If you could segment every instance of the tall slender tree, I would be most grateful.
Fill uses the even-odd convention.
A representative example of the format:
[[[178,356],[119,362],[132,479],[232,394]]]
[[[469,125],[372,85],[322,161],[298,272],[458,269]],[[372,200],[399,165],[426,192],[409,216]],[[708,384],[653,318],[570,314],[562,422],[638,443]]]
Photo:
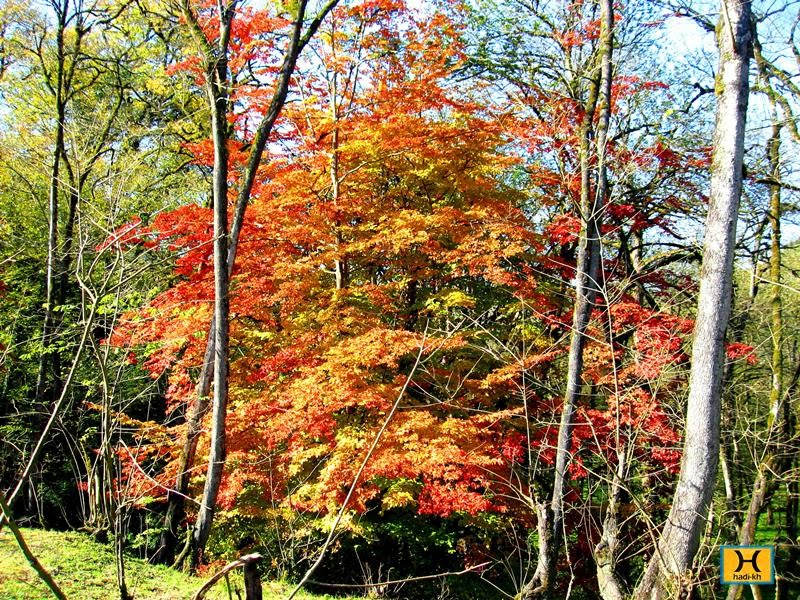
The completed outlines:
[[[205,485],[195,528],[177,562],[189,554],[191,566],[197,565],[201,559],[210,531],[225,460],[225,426],[228,396],[229,328],[229,285],[245,215],[270,134],[288,95],[289,83],[300,54],[338,0],[329,0],[310,21],[306,23],[307,0],[301,0],[297,5],[288,42],[270,103],[249,144],[250,150],[238,184],[232,222],[229,227],[228,216],[230,118],[233,84],[229,65],[234,22],[240,7],[239,0],[218,3],[216,17],[219,31],[209,36],[202,26],[195,9],[188,0],[183,0],[178,7],[200,52],[210,113],[212,142],[214,152],[212,194],[214,217],[214,312],[198,388],[198,400],[189,417],[176,489],[170,498],[166,516],[163,557],[170,557],[175,540],[174,534],[188,486],[188,471],[195,452],[200,422],[207,409],[210,384],[213,379],[211,444]]]
[[[88,30],[86,26],[86,15],[80,4],[67,0],[51,0],[49,4],[55,16],[55,66],[47,77],[47,86],[53,97],[55,117],[54,139],[48,196],[48,227],[45,311],[42,332],[42,348],[36,385],[36,398],[41,401],[47,395],[53,399],[59,395],[61,384],[61,368],[58,354],[51,350],[55,326],[59,273],[59,200],[61,192],[61,169],[65,154],[65,135],[67,106],[74,93],[75,79],[77,74],[76,65],[82,53],[81,45]],[[44,55],[45,41],[44,36],[38,46],[38,52],[42,66],[47,74],[50,70],[46,66],[49,61]],[[45,388],[49,385],[51,389],[49,395]]]
[[[680,474],[670,512],[645,574],[636,592],[636,597],[654,599],[672,597],[681,589],[692,585],[690,571],[706,522],[711,497],[715,487],[720,439],[721,392],[724,363],[724,340],[730,314],[733,263],[736,227],[741,192],[745,126],[749,89],[749,66],[752,50],[751,9],[749,0],[722,0],[718,30],[719,69],[716,88],[718,103],[714,136],[708,213],[694,336],[683,455]]]
[[[609,0],[600,0],[600,32],[597,47],[588,63],[589,71],[586,75],[589,84],[578,132],[580,179],[580,199],[576,210],[581,224],[574,280],[575,297],[566,382],[556,448],[554,481],[549,507],[540,502],[537,507],[540,534],[537,568],[531,580],[527,582],[522,591],[523,597],[535,597],[549,594],[554,582],[556,563],[563,534],[567,471],[571,456],[571,442],[575,411],[583,386],[583,358],[590,318],[600,288],[601,248],[601,227],[603,213],[608,194],[608,180],[606,170],[606,143],[610,118],[614,15],[613,3]]]

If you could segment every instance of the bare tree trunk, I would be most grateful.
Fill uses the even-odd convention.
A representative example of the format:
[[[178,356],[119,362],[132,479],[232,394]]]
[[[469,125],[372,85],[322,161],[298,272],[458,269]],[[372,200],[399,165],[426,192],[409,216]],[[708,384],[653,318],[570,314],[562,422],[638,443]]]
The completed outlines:
[[[329,92],[331,100],[331,116],[333,125],[331,139],[330,167],[331,189],[331,200],[334,210],[334,230],[336,255],[334,259],[335,285],[337,290],[341,290],[349,286],[349,277],[347,259],[340,253],[343,241],[338,212],[340,200],[340,177],[339,173],[340,155],[340,142],[338,92],[338,73],[334,71],[329,82]],[[333,47],[335,53],[335,42],[332,41]]]
[[[555,568],[551,563],[558,554],[552,549],[553,541],[553,531],[550,525],[552,518],[550,506],[544,502],[534,504],[537,516],[538,549],[537,568],[529,581],[525,582],[519,594],[519,598],[526,599],[544,596],[548,593],[552,586],[552,579],[555,574]]]
[[[307,0],[300,0],[290,41],[285,54],[277,86],[266,115],[257,128],[246,167],[237,195],[237,199],[229,234],[226,238],[225,267],[226,271],[226,291],[233,272],[239,240],[246,211],[265,148],[273,127],[287,98],[290,80],[301,52],[316,32],[325,16],[334,8],[339,0],[330,0],[319,12],[303,31]],[[174,490],[169,493],[160,547],[153,560],[160,562],[171,562],[177,540],[177,530],[184,513],[185,499],[188,493],[189,476],[196,452],[197,441],[201,430],[201,422],[208,409],[212,375],[216,379],[218,373],[215,360],[223,354],[218,351],[220,337],[218,330],[217,309],[215,296],[215,316],[210,325],[208,339],[197,389],[198,398],[188,417],[186,432],[179,461],[179,467]],[[183,15],[193,28],[197,40],[207,55],[211,49],[199,29],[188,4],[184,2],[182,6]],[[197,529],[175,561],[176,565],[182,563],[191,546],[200,540]],[[213,508],[207,507],[204,499],[201,511],[206,513],[203,522],[203,529],[210,528]],[[214,420],[220,415],[223,419],[220,427],[224,427],[224,407],[218,412],[216,399]],[[235,17],[235,1],[228,5],[231,20]],[[217,249],[215,245],[215,294],[217,282]],[[216,491],[211,491],[207,480],[204,498],[207,492],[216,498]],[[218,491],[220,479],[215,477],[212,483]],[[215,399],[218,394],[215,381]],[[221,477],[222,464],[218,466]],[[227,189],[224,205],[227,205]],[[217,203],[215,198],[215,220]],[[217,179],[213,184],[216,191]]]
[[[211,441],[206,479],[200,508],[194,530],[190,562],[193,567],[199,564],[209,536],[226,455],[225,437],[228,394],[229,330],[228,195],[228,147],[229,129],[228,120],[230,84],[228,65],[228,49],[237,0],[233,0],[221,8],[219,34],[216,51],[206,52],[207,93],[211,112],[212,136],[214,151],[213,182],[214,239],[213,244],[214,276],[214,366],[211,435]]]
[[[59,393],[60,367],[57,354],[48,353],[54,332],[55,312],[55,305],[57,294],[57,267],[60,263],[58,255],[58,231],[60,168],[65,145],[65,126],[68,79],[66,64],[65,34],[69,15],[69,0],[65,0],[63,4],[52,4],[57,16],[55,81],[49,86],[54,96],[56,112],[55,137],[50,175],[48,203],[48,228],[45,311],[42,329],[42,353],[40,357],[36,386],[36,401],[43,401],[48,383],[48,374],[52,376],[51,399],[55,399]]]
[[[672,598],[685,586],[691,586],[690,568],[699,545],[709,504],[715,485],[720,443],[721,386],[724,366],[724,342],[731,306],[731,285],[736,225],[742,182],[744,128],[749,89],[748,71],[751,48],[750,2],[743,0],[722,0],[718,40],[720,63],[717,85],[718,104],[714,138],[708,215],[694,338],[682,464],[671,510],[643,579],[636,593],[638,599]]]
[[[132,600],[133,597],[129,594],[126,581],[125,558],[124,552],[125,544],[125,511],[122,503],[117,500],[113,516],[114,538],[115,567],[117,582],[117,586],[120,600]]]
[[[339,140],[338,117],[335,112],[336,110],[336,100],[334,95],[332,102],[334,113],[334,128],[332,136],[332,146],[330,167],[331,171],[332,201],[336,212],[334,227],[334,231],[336,247],[335,267],[335,283],[337,291],[347,288],[349,284],[349,271],[346,257],[342,255],[342,249],[343,239],[338,214],[340,195],[339,160]]]
[[[551,500],[552,532],[551,555],[547,561],[551,570],[549,579],[551,585],[563,528],[563,506],[568,464],[571,458],[571,437],[575,409],[582,389],[583,357],[587,330],[595,300],[600,291],[599,286],[601,254],[600,233],[603,211],[608,189],[605,165],[605,147],[610,114],[610,92],[612,73],[613,31],[614,20],[612,0],[601,0],[601,31],[598,51],[600,64],[599,78],[593,78],[581,128],[581,199],[580,214],[582,226],[577,259],[575,282],[576,295],[568,363],[567,381],[557,443],[554,486]],[[597,126],[597,184],[592,187],[591,140],[593,133],[593,121],[599,101],[600,114]]]
[[[48,204],[48,212],[49,226],[47,250],[46,287],[45,312],[42,330],[42,352],[39,362],[36,387],[36,396],[38,401],[44,401],[48,382],[48,373],[52,378],[52,388],[48,394],[51,398],[58,395],[59,378],[56,374],[60,369],[57,353],[51,355],[48,351],[53,341],[55,317],[56,287],[58,256],[59,169],[64,140],[63,124],[65,112],[63,104],[59,100],[56,137],[56,148],[54,152]]]
[[[195,458],[198,439],[202,430],[201,426],[202,420],[208,409],[213,370],[215,345],[214,341],[216,328],[212,321],[196,392],[197,398],[187,418],[186,429],[179,459],[178,473],[173,489],[168,491],[168,502],[163,524],[159,547],[150,562],[169,564],[175,562],[177,567],[184,557],[175,560],[175,551],[178,541],[178,527],[185,514],[185,500],[188,493],[192,466]]]
[[[72,0],[49,0],[49,4],[55,14],[55,43],[56,49],[55,66],[52,70],[54,81],[47,81],[47,86],[55,104],[55,134],[48,195],[48,229],[45,314],[42,329],[42,352],[39,363],[35,394],[38,401],[56,401],[63,385],[61,360],[58,353],[49,351],[58,327],[58,314],[55,309],[64,299],[63,289],[69,262],[64,262],[60,256],[58,227],[60,207],[59,197],[62,175],[62,164],[69,168],[65,141],[67,106],[73,96],[77,61],[81,54],[84,37],[89,33],[91,25],[87,25],[83,5]],[[73,188],[70,192],[70,202],[65,237],[68,250],[71,243],[71,227],[76,212],[78,192]],[[37,53],[46,73],[50,71],[40,45]],[[102,138],[108,133],[108,128]]]
[[[617,450],[617,469],[614,473],[607,511],[603,523],[600,541],[594,549],[594,557],[596,565],[598,584],[601,597],[605,600],[623,600],[626,596],[621,583],[616,573],[616,555],[620,545],[619,526],[619,511],[624,482],[627,478],[627,461],[626,450],[624,447]]]
[[[774,182],[770,184],[770,199],[769,220],[771,231],[770,277],[770,290],[772,357],[771,356],[772,382],[770,393],[770,413],[768,419],[768,427],[771,428],[780,421],[784,401],[783,362],[783,310],[781,273],[782,263],[781,240],[781,218],[782,214],[781,201],[780,174],[780,149],[782,125],[777,115],[777,107],[773,103],[772,133],[768,143],[768,157],[770,172]]]
[[[599,118],[597,128],[597,159],[598,181],[595,197],[595,209],[598,214],[594,232],[597,236],[594,261],[594,286],[599,294],[600,263],[601,257],[600,232],[600,218],[609,194],[606,163],[606,143],[611,112],[611,97],[614,17],[612,0],[604,0],[601,4],[601,36],[600,40],[601,68]],[[620,445],[618,423],[616,448],[617,460],[616,470],[613,476],[608,508],[603,523],[601,538],[594,551],[600,593],[604,600],[622,600],[625,596],[622,585],[616,574],[616,560],[620,542],[618,515],[622,492],[627,477],[628,467],[625,444]],[[609,328],[609,343],[613,348],[613,335]]]

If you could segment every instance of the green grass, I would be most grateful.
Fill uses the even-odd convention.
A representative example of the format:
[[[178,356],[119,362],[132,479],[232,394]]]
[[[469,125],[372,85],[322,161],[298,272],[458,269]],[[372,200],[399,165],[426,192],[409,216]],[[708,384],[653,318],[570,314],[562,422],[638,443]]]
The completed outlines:
[[[68,598],[79,600],[113,600],[118,597],[114,557],[111,547],[95,542],[87,535],[75,532],[57,532],[34,529],[21,529],[26,541],[35,555],[52,576]],[[126,558],[126,579],[129,592],[137,600],[188,600],[204,583],[205,579],[187,575],[164,566],[154,566],[140,559]],[[0,534],[0,599],[5,600],[35,600],[53,597],[26,561],[10,532],[5,527]],[[287,597],[290,589],[287,585],[275,582],[264,582],[264,600],[279,600]],[[228,591],[224,579],[205,596],[211,600],[229,600]],[[230,573],[231,597],[237,599],[236,587],[243,598],[241,570]],[[324,600],[331,597],[299,594],[303,600]]]

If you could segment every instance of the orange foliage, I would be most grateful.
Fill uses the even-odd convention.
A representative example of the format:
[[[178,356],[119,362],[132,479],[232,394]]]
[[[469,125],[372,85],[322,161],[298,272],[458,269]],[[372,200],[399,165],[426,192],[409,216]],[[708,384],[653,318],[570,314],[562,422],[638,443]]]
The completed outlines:
[[[270,162],[261,167],[256,192],[243,229],[231,291],[231,393],[228,421],[228,463],[220,497],[221,506],[258,510],[256,499],[282,502],[299,510],[327,512],[339,507],[369,447],[409,376],[412,382],[360,480],[351,507],[355,509],[408,507],[428,515],[524,510],[507,490],[518,469],[553,463],[558,400],[547,385],[548,371],[567,351],[559,331],[570,320],[561,298],[539,280],[540,272],[568,281],[574,268],[568,256],[544,257],[547,244],[573,245],[580,224],[567,212],[537,233],[522,208],[525,197],[504,182],[521,161],[506,149],[522,122],[497,107],[475,101],[484,90],[454,87],[447,78],[464,58],[455,26],[442,13],[417,20],[400,1],[372,1],[336,8],[322,36],[313,42],[315,59],[296,78],[298,101],[286,106]],[[168,376],[167,400],[171,409],[189,406],[205,348],[213,294],[210,211],[194,205],[159,215],[149,227],[135,221],[117,231],[110,243],[141,244],[174,254],[174,283],[145,307],[126,316],[110,343],[136,349],[134,359],[155,378]],[[576,478],[585,475],[588,455],[613,457],[615,426],[625,424],[644,461],[674,469],[676,436],[656,398],[641,387],[641,382],[684,360],[681,343],[692,324],[627,302],[611,306],[614,332],[635,326],[635,339],[620,378],[621,388],[604,409],[584,409],[573,437],[580,454],[570,470]],[[541,108],[555,119],[541,121],[513,142],[556,154],[574,165],[580,108],[571,100],[557,98]],[[234,66],[253,56],[267,64],[273,48],[257,32],[282,28],[286,23],[255,13],[236,30]],[[596,343],[587,348],[587,381],[607,387],[623,357],[624,349]],[[576,199],[581,186],[574,170],[559,174],[539,164],[531,170],[534,186],[556,197]],[[134,461],[150,460],[153,451],[173,469],[182,426],[172,429],[173,445],[155,439]],[[240,87],[236,101],[256,112],[264,110],[262,92]],[[521,313],[528,310],[539,333],[515,333],[512,315]],[[608,208],[617,220],[636,219],[638,207],[621,203]],[[247,141],[246,109],[235,118],[239,142]],[[503,326],[505,349],[489,351],[495,329]],[[208,143],[191,146],[198,162],[208,162]],[[413,358],[424,344],[421,367],[412,373]],[[203,28],[213,40],[213,17],[208,16]],[[232,177],[243,157],[232,152]],[[672,160],[663,149],[655,160]]]

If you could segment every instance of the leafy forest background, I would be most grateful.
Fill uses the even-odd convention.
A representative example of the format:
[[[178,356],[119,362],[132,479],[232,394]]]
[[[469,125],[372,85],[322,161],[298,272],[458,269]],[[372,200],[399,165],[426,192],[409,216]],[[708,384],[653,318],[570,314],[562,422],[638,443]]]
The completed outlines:
[[[269,2],[169,0],[0,1],[0,471],[7,522],[86,531],[115,548],[120,598],[126,597],[125,557],[201,570],[258,550],[264,578],[291,580],[311,588],[407,598],[799,597],[798,322],[797,179],[800,5],[796,2],[590,1],[454,1],[350,0]],[[728,174],[742,185],[728,281],[732,310],[719,303],[718,363],[691,358],[701,280],[714,270],[713,247],[702,247],[720,159],[723,97],[734,90],[722,65],[743,58],[747,104],[743,165]],[[718,373],[717,433],[709,437],[704,462],[713,466],[686,559],[661,562],[687,433],[691,369]],[[763,589],[719,586],[719,545],[756,542],[776,546],[777,585]],[[676,48],[679,24],[707,37],[707,47]]]

